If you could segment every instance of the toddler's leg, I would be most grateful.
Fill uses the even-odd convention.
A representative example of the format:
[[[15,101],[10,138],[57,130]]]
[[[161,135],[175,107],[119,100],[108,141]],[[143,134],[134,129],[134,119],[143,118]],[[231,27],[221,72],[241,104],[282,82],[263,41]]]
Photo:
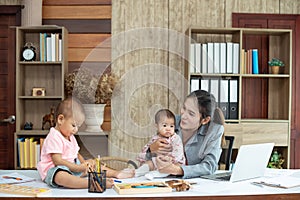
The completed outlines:
[[[55,174],[54,179],[54,181],[57,185],[62,186],[68,188],[73,188],[77,189],[82,188],[88,188],[88,179],[84,178],[82,178],[72,175],[69,173],[65,171],[59,171]]]

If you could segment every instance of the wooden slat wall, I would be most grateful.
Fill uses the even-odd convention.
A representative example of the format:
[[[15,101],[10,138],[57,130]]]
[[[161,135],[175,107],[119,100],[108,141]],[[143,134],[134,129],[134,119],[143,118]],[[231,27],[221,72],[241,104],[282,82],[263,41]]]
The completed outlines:
[[[111,0],[92,0],[88,1],[72,0],[68,1],[58,0],[43,0],[43,24],[53,24],[66,27],[69,32],[68,50],[69,66],[69,72],[83,65],[96,67],[94,66],[98,64],[100,70],[105,70],[105,68],[110,66],[111,58],[111,46],[110,42],[111,32]]]
[[[174,112],[179,113],[180,106],[187,91],[183,91],[185,82],[180,80],[179,82],[175,72],[178,72],[183,78],[183,72],[184,52],[178,53],[171,52],[176,45],[180,46],[181,40],[177,37],[171,37],[171,31],[168,40],[159,42],[166,42],[170,51],[160,51],[155,49],[147,50],[140,49],[137,51],[124,53],[119,59],[114,59],[114,55],[119,55],[120,49],[117,48],[112,50],[113,60],[112,70],[119,75],[125,75],[133,69],[137,69],[143,64],[153,62],[168,66],[169,69],[160,73],[152,72],[145,65],[144,67],[147,73],[139,74],[133,74],[131,80],[127,80],[123,93],[128,96],[113,99],[113,105],[120,105],[120,107],[126,107],[128,114],[122,113],[119,118],[119,110],[114,110],[115,115],[112,115],[112,128],[111,137],[114,145],[110,148],[111,154],[128,156],[134,159],[134,155],[142,148],[146,141],[146,137],[142,135],[138,136],[140,130],[139,126],[146,124],[145,121],[145,116],[151,116],[148,120],[152,120],[155,107],[158,101],[153,101],[153,99],[161,99],[165,100],[159,105],[168,107]],[[174,0],[152,0],[146,1],[124,0],[113,0],[112,7],[112,36],[114,37],[122,35],[129,44],[125,44],[120,48],[125,49],[130,49],[129,45],[140,45],[140,41],[138,38],[142,37],[143,32],[137,33],[132,30],[147,27],[159,27],[177,31],[183,34],[190,25],[205,27],[231,27],[232,21],[231,13],[236,12],[288,14],[300,14],[300,2],[292,0],[274,0],[270,1],[256,0],[251,1],[250,6],[248,1],[240,0]],[[162,82],[166,82],[169,89],[161,90],[147,90],[141,91],[144,86],[134,91],[131,89],[138,87],[133,84],[138,84],[137,79],[142,78],[147,80],[151,80],[158,85]],[[136,125],[129,131],[125,128],[129,126],[132,120]],[[128,34],[133,34],[135,39],[128,41],[130,37]],[[159,37],[147,38],[155,42]],[[111,43],[114,48],[117,44]]]

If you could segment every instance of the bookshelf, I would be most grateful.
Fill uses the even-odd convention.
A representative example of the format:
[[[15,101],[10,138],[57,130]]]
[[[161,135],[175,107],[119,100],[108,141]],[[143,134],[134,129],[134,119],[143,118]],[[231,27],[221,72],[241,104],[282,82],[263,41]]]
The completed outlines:
[[[190,84],[187,91],[204,88],[215,94],[218,104],[226,116],[225,134],[235,136],[234,148],[238,149],[240,145],[245,144],[268,142],[275,142],[275,149],[281,152],[285,160],[284,167],[289,168],[289,151],[291,118],[292,66],[292,31],[285,29],[266,29],[244,28],[208,28],[190,27],[186,32],[188,39],[186,49],[188,60],[185,65],[185,75]],[[258,69],[259,73],[255,74],[248,71],[246,67],[247,63],[244,52],[252,49],[258,49]],[[220,58],[214,59],[218,54],[209,52],[209,43],[213,44],[212,47],[216,43],[225,45],[225,49],[228,44],[236,44],[238,50],[236,54],[233,50],[225,50],[225,62],[220,55],[224,54],[220,48],[218,49]],[[267,61],[274,57],[284,61],[285,65],[280,74],[271,74]],[[236,113],[230,114],[232,108],[236,108]],[[230,85],[231,81],[236,83],[237,87]],[[234,66],[235,58],[238,62],[237,66]],[[207,47],[203,49],[196,49],[200,43],[200,48]],[[227,62],[230,57],[232,58],[231,62]],[[235,91],[234,95],[229,91]],[[235,96],[236,94],[236,99],[230,99]],[[229,104],[233,103],[233,107]]]
[[[20,165],[18,161],[18,145],[17,140],[21,138],[32,138],[39,143],[39,138],[44,138],[48,134],[49,124],[45,124],[45,130],[42,129],[43,116],[50,113],[51,108],[56,107],[59,102],[64,99],[64,76],[67,72],[68,68],[67,40],[68,32],[64,27],[54,26],[35,26],[33,27],[17,27],[16,30],[16,86],[16,120],[15,145],[14,149],[15,155],[15,168],[20,168]],[[36,53],[36,59],[32,61],[23,61],[22,54],[23,48],[27,43],[31,43],[35,47]],[[26,122],[33,123],[32,130],[25,130],[24,126]],[[46,42],[47,38],[51,40],[52,38],[52,47],[56,46],[49,52],[49,43]],[[33,167],[24,167],[28,169]],[[52,58],[47,57],[51,55]]]

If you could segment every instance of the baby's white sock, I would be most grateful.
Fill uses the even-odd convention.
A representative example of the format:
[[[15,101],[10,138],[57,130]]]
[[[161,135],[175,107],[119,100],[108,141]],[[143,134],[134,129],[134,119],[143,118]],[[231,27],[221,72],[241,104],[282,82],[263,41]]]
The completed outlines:
[[[135,170],[135,177],[143,176],[144,175],[150,171],[148,164],[143,164],[143,165],[139,167],[139,168]]]

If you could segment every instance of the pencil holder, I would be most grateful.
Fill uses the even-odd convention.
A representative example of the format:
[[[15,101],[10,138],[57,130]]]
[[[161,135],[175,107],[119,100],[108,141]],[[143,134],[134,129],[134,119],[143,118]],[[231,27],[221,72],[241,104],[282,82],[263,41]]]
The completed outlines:
[[[106,189],[106,171],[101,171],[101,173],[95,172],[89,172],[88,175],[88,192],[97,193],[103,193]]]

